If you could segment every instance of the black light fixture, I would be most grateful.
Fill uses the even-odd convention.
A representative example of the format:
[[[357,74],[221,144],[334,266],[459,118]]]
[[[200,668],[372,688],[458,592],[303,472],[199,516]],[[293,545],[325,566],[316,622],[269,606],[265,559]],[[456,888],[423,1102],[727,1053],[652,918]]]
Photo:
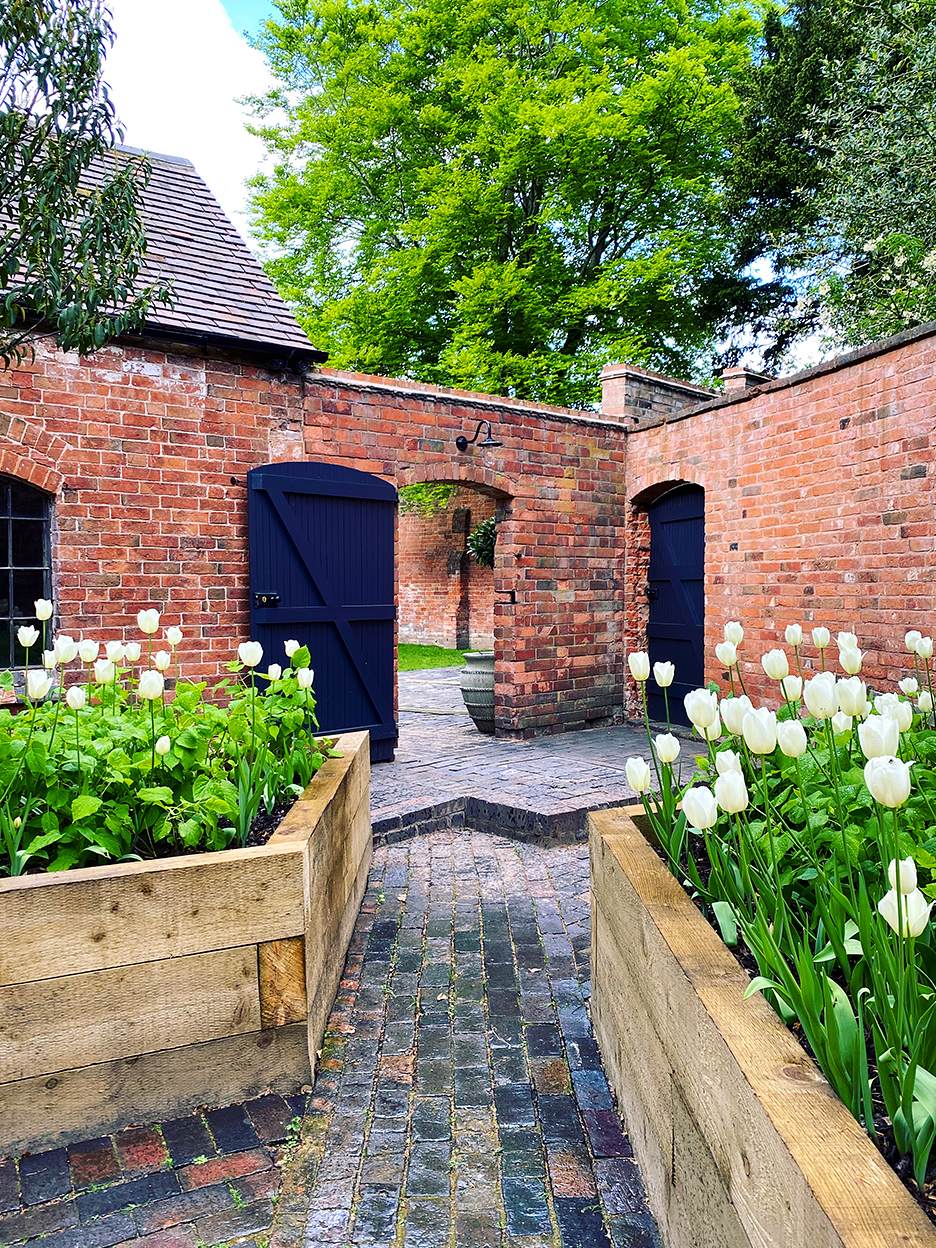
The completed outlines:
[[[475,433],[471,440],[460,434],[456,439],[456,446],[460,452],[465,452],[469,445],[476,443],[479,448],[489,448],[498,447],[504,444],[493,439],[490,420],[480,420]],[[486,436],[483,441],[477,442],[483,428],[486,428]]]

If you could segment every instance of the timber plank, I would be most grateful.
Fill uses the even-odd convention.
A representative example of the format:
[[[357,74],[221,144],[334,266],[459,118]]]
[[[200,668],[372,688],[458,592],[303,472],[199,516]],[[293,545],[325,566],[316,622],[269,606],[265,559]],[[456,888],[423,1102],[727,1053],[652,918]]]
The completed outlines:
[[[311,1081],[305,1022],[266,1031],[256,1031],[189,1046],[62,1071],[56,1074],[0,1085],[0,1155],[19,1153],[41,1142],[45,1149],[113,1132],[134,1122],[157,1122],[192,1112],[201,1105],[224,1105],[258,1096],[268,1091],[292,1094]]]
[[[258,946],[260,1009],[261,1028],[265,1029],[305,1020],[307,1016],[304,940],[301,936],[285,940],[266,942]]]
[[[335,748],[341,752],[341,757],[327,759],[316,775],[318,783],[307,788],[283,819],[270,839],[270,844],[302,841],[312,834],[331,805],[337,800],[355,809],[363,791],[369,790],[370,770],[369,754],[361,747],[369,741],[367,732],[345,734],[337,739]]]

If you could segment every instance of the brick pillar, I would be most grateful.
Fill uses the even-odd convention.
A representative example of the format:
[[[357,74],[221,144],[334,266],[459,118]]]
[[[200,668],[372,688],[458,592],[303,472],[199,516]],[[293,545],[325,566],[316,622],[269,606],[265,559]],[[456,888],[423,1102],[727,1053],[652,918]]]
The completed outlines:
[[[630,427],[666,418],[683,409],[702,404],[716,395],[715,391],[675,378],[649,371],[628,363],[605,366],[601,374],[602,390],[601,414],[605,419],[616,420]]]

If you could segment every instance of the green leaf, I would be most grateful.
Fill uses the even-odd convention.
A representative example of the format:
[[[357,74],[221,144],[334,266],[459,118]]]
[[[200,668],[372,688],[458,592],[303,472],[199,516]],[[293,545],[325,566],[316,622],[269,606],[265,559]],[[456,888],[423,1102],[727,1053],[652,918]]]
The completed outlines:
[[[722,939],[726,945],[733,946],[737,944],[738,936],[737,920],[734,908],[728,902],[721,900],[712,901],[712,909],[716,919]]]
[[[72,800],[71,805],[72,821],[76,822],[96,813],[103,804],[100,798],[90,795],[80,795]]]
[[[172,789],[165,786],[155,786],[139,790],[136,795],[139,801],[151,805],[164,806],[173,803],[174,795]]]

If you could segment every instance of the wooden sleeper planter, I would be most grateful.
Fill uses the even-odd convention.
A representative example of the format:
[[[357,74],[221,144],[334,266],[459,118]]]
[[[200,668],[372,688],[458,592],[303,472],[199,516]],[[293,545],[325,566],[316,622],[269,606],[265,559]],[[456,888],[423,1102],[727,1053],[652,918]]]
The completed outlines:
[[[936,1230],[792,1035],[759,995],[743,1000],[749,979],[635,825],[644,813],[638,807],[589,815],[592,892],[592,1010],[596,1037],[667,1248],[936,1248]]]
[[[110,1132],[133,1121],[157,1121],[189,1112],[201,1104],[230,1104],[266,1091],[293,1092],[310,1081],[367,879],[371,856],[368,733],[353,733],[337,740],[340,757],[327,760],[265,846],[0,880],[0,1155],[49,1147]]]

